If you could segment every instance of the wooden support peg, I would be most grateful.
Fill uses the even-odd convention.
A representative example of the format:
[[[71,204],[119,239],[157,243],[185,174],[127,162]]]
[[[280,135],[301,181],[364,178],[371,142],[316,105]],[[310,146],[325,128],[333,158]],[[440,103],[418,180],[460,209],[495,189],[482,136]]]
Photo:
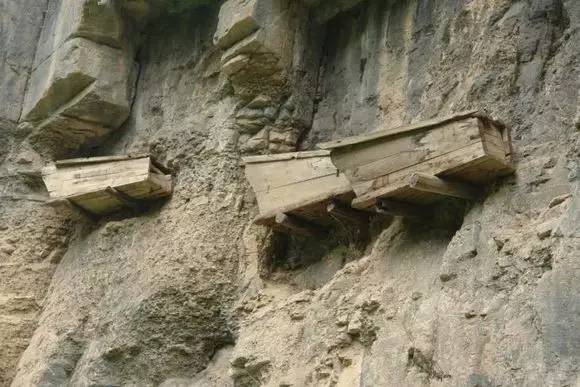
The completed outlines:
[[[369,217],[367,213],[349,207],[341,203],[336,200],[332,200],[327,206],[327,213],[339,220],[344,221],[350,223],[354,223],[360,226],[367,225],[369,221]]]
[[[325,233],[320,226],[311,223],[298,217],[288,214],[282,213],[276,214],[274,228],[279,231],[286,233],[292,234],[305,237],[322,237]]]
[[[433,193],[459,198],[471,200],[476,199],[479,195],[476,189],[469,185],[462,183],[448,181],[435,176],[419,173],[414,173],[410,179],[409,186],[416,190]]]
[[[393,216],[401,216],[411,218],[421,218],[428,217],[431,213],[429,210],[422,207],[406,203],[389,200],[388,199],[378,198],[376,205],[376,211],[379,213],[385,214]]]
[[[111,196],[118,200],[124,206],[136,211],[140,210],[141,207],[139,202],[133,198],[122,192],[113,187],[107,187],[105,191]]]

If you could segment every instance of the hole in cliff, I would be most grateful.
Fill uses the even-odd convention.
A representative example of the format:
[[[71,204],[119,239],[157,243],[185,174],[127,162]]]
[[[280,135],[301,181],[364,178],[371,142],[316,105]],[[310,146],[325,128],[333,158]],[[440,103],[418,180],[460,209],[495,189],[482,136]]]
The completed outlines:
[[[337,224],[330,227],[324,235],[317,237],[304,237],[278,233],[273,233],[270,254],[270,262],[266,263],[269,268],[267,276],[271,279],[288,282],[297,287],[308,289],[316,289],[328,282],[344,265],[361,257],[368,242],[368,230],[364,230],[352,225]]]
[[[370,242],[392,224],[393,217],[386,215],[369,217],[363,227],[349,222],[334,222],[330,225],[326,224],[324,233],[317,236],[300,236],[278,232],[274,232],[269,238],[267,252],[263,255],[264,259],[261,263],[261,272],[263,277],[270,279],[288,283],[301,289],[314,289],[319,288],[331,280],[334,275],[348,263],[360,259],[365,253]],[[468,206],[466,201],[448,199],[429,206],[429,213],[419,218],[403,218],[403,224],[410,235],[414,235],[421,239],[428,238],[431,232],[450,238],[460,229]]]
[[[433,205],[431,209],[431,213],[428,219],[421,223],[430,228],[439,229],[448,231],[452,234],[461,228],[464,218],[469,206],[468,202],[461,200],[451,198],[442,200]]]

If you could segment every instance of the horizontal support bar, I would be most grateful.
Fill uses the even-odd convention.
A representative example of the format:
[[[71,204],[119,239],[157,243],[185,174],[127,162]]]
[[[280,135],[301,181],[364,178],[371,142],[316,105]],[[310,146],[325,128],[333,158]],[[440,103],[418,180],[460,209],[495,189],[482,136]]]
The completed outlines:
[[[479,192],[473,187],[467,184],[448,181],[435,176],[419,173],[414,173],[411,177],[408,186],[416,190],[459,198],[471,200],[475,199],[479,196]]]
[[[343,204],[335,200],[328,204],[326,209],[328,214],[340,220],[348,222],[355,223],[359,225],[363,225],[369,223],[369,217],[368,213],[354,209]]]
[[[122,192],[113,187],[107,187],[105,191],[111,196],[121,202],[124,206],[136,211],[141,209],[141,205],[137,200]]]
[[[376,204],[376,211],[379,213],[385,214],[393,216],[400,216],[412,218],[422,218],[427,217],[431,215],[431,211],[421,206],[391,200],[382,198],[378,198]]]
[[[321,237],[326,234],[323,229],[319,226],[302,219],[290,214],[280,213],[276,215],[275,220],[274,228],[279,231],[300,236],[307,237]]]

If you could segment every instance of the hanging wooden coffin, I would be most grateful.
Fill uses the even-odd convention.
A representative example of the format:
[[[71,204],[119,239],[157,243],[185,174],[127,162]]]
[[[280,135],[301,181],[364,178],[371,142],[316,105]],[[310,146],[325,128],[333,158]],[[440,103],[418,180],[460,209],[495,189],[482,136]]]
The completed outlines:
[[[436,119],[408,126],[374,132],[363,135],[320,144],[320,148],[331,151],[331,156],[334,166],[348,178],[357,197],[352,203],[353,207],[361,209],[374,207],[378,199],[388,198],[396,201],[426,204],[452,192],[458,197],[460,187],[463,196],[475,194],[478,189],[465,184],[481,185],[496,178],[513,172],[511,161],[511,142],[508,129],[502,124],[476,112],[472,111],[441,119]]]
[[[172,178],[167,169],[160,165],[150,155],[136,155],[134,156],[113,156],[73,159],[57,161],[43,170],[43,179],[48,190],[52,204],[66,202],[73,207],[90,216],[98,216],[117,211],[125,207],[135,209],[141,206],[144,201],[169,196],[172,192]]]
[[[312,151],[260,156],[252,156],[244,158],[246,176],[256,195],[260,213],[256,220],[257,224],[276,225],[276,216],[282,214],[294,215],[307,220],[323,221],[328,215],[327,206],[334,200],[343,201],[348,204],[354,196],[348,180],[343,174],[338,172],[331,160],[329,151]]]

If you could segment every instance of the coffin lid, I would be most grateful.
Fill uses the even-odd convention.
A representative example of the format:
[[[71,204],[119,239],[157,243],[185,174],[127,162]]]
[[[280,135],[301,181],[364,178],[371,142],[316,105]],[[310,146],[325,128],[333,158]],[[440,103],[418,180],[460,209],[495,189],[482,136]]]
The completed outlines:
[[[444,118],[438,118],[420,122],[413,124],[399,127],[380,130],[357,136],[349,137],[333,141],[318,144],[319,148],[326,150],[345,147],[354,145],[378,139],[382,139],[415,131],[427,129],[451,122],[461,120],[466,118],[475,117],[494,122],[494,124],[502,128],[505,126],[503,123],[492,120],[488,117],[477,110],[461,112]]]
[[[269,162],[284,161],[296,159],[301,159],[319,157],[325,157],[330,155],[330,151],[326,150],[315,150],[313,151],[306,151],[287,153],[268,155],[252,156],[242,157],[244,164],[266,163]]]
[[[77,165],[93,164],[98,163],[112,162],[117,161],[121,161],[133,159],[150,158],[152,164],[164,173],[169,174],[172,172],[169,169],[158,162],[150,154],[146,153],[140,154],[118,155],[108,156],[104,156],[81,158],[75,158],[71,159],[59,160],[54,162],[54,166],[57,168],[64,168]]]

